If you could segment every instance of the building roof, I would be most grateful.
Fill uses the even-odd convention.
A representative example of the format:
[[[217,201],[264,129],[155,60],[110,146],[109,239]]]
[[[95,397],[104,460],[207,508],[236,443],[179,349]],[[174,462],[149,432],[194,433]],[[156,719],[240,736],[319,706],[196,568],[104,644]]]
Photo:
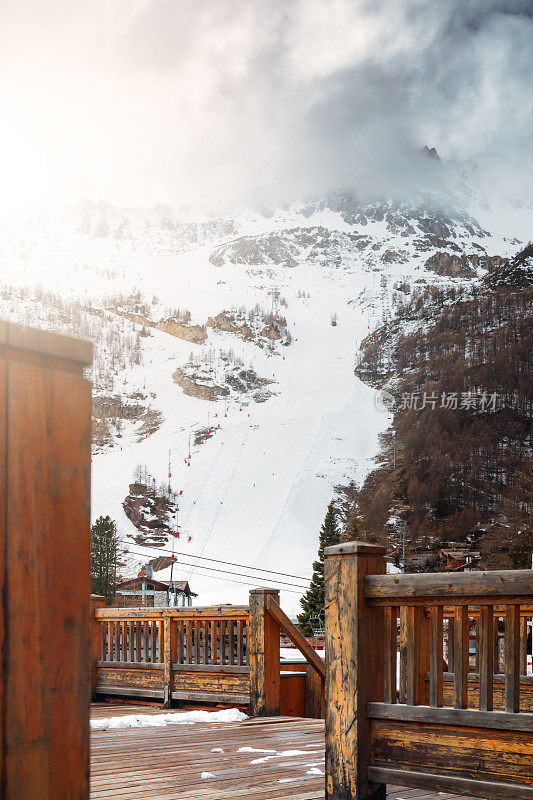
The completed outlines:
[[[160,581],[154,578],[142,577],[138,576],[138,577],[128,579],[123,581],[117,585],[117,591],[119,594],[121,590],[137,590],[141,591],[143,582],[149,583],[153,585],[155,590],[160,591],[167,591],[170,586],[169,582]],[[173,581],[172,583],[176,590],[189,594],[194,597],[198,595],[191,591],[189,586],[188,581]]]

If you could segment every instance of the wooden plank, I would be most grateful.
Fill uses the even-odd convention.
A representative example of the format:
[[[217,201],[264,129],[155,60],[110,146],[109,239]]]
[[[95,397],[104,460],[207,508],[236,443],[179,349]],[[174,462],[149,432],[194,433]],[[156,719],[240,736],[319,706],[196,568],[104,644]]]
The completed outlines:
[[[227,662],[226,657],[227,648],[226,647],[226,638],[227,620],[220,620],[220,664],[224,666]]]
[[[397,621],[399,610],[395,605],[384,609],[384,645],[385,649],[384,680],[384,698],[386,703],[395,703],[397,699],[397,652],[398,648],[397,637]]]
[[[441,707],[443,704],[443,616],[442,607],[438,606],[434,606],[430,608],[430,659],[429,682],[429,704],[433,707]]]
[[[197,672],[204,673],[213,672],[217,673],[238,674],[248,675],[250,670],[248,666],[209,664],[185,664],[173,663],[172,667],[175,672]]]
[[[464,606],[457,606],[455,611],[454,630],[454,704],[455,708],[466,708],[468,704],[468,681],[469,659],[469,627],[468,608]]]
[[[507,608],[505,620],[505,711],[518,713],[520,704],[520,611],[518,606],[511,605]]]
[[[143,625],[143,659],[145,663],[149,663],[149,655],[150,651],[149,642],[149,626],[150,622],[147,620],[142,623]]]
[[[129,649],[129,661],[132,662],[135,660],[135,640],[134,629],[135,623],[128,619],[127,623],[128,627]]]
[[[425,773],[404,769],[377,767],[369,767],[369,774],[372,780],[418,787],[440,792],[449,790],[455,794],[459,793],[465,793],[477,798],[482,798],[486,800],[533,800],[533,789],[492,781],[484,781]],[[438,800],[434,795],[426,800]]]
[[[211,656],[210,661],[212,666],[216,665],[218,660],[218,633],[217,620],[213,618],[210,623],[210,644]]]
[[[494,638],[494,619],[493,606],[489,605],[481,606],[479,625],[479,709],[482,711],[493,711],[494,652],[493,644]]]
[[[373,719],[384,719],[408,722],[417,722],[447,726],[457,726],[473,728],[483,728],[495,730],[504,730],[529,732],[533,731],[533,713],[517,714],[495,711],[480,711],[475,709],[434,708],[370,702],[368,708],[368,716]]]
[[[416,771],[461,778],[500,782],[533,788],[533,773],[530,768],[533,761],[533,732],[480,728],[461,727],[452,725],[432,724],[426,722],[373,719],[371,727],[372,747],[372,766],[412,769]],[[433,708],[432,713],[437,716],[439,710]],[[495,712],[476,712],[489,714]]]
[[[157,631],[158,621],[153,620],[149,622],[150,626],[150,637],[151,647],[150,660],[153,664],[157,662]]]
[[[237,665],[243,665],[243,620],[237,620]]]
[[[186,633],[185,637],[186,641],[186,648],[185,659],[184,663],[193,663],[193,657],[192,630],[194,621],[190,619],[185,622]]]
[[[160,670],[164,670],[164,663],[158,663],[131,662],[127,661],[123,662],[109,661],[98,661],[96,666],[100,669],[129,670],[141,670],[145,671]]]
[[[378,599],[383,605],[387,601],[390,606],[391,602],[429,599],[438,604],[449,604],[451,599],[455,605],[460,605],[459,599],[475,602],[475,598],[528,597],[531,604],[531,570],[501,570],[499,571],[455,573],[368,575],[365,582],[365,595],[371,606]]]
[[[204,665],[209,665],[209,640],[210,642],[209,632],[210,622],[206,620],[203,624],[204,624],[203,636],[204,642],[204,657],[203,661]]]
[[[228,623],[229,650],[228,655],[229,659],[228,663],[233,666],[235,662],[235,625],[234,620],[229,620]]]
[[[135,660],[141,663],[142,659],[142,621],[135,621],[134,625],[135,629]]]
[[[177,620],[176,624],[177,628],[177,660],[179,664],[183,664],[185,660],[185,628],[183,620]]]
[[[174,609],[170,611],[166,609],[158,608],[107,608],[99,610],[96,615],[98,619],[111,619],[115,620],[128,619],[140,620],[149,619],[161,619],[166,615],[170,614],[173,618],[183,620],[196,620],[200,618],[206,618],[219,617],[248,619],[249,611],[249,606],[239,606],[227,605],[223,606],[195,607],[188,609]]]
[[[266,602],[266,608],[267,612],[275,621],[311,665],[324,680],[325,676],[325,667],[324,662],[282,610],[272,596],[268,596]]]

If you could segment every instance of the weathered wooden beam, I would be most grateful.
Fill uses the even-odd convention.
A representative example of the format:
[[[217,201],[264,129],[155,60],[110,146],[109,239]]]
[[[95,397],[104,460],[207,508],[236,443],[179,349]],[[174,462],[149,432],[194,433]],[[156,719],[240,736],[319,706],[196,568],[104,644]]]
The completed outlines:
[[[368,707],[368,716],[372,719],[384,719],[402,722],[418,722],[430,725],[454,726],[492,730],[522,731],[531,733],[533,729],[533,714],[525,712],[518,714],[495,711],[481,711],[474,709],[435,708],[371,702]]]
[[[390,606],[392,600],[408,601],[413,600],[433,599],[438,604],[450,604],[451,599],[455,605],[461,604],[460,599],[479,603],[490,598],[513,597],[519,598],[524,595],[524,602],[530,604],[533,581],[532,570],[500,571],[456,573],[369,575],[365,582],[365,593],[370,605],[377,600],[382,602],[387,601]]]
[[[105,597],[97,595],[91,595],[90,603],[91,613],[90,630],[91,634],[91,698],[95,698],[96,687],[98,678],[97,675],[97,663],[102,659],[103,651],[103,628],[102,623],[96,620],[95,615],[95,609],[104,607],[106,602]]]
[[[279,605],[279,593],[277,589],[260,588],[250,591],[250,624],[248,638],[250,677],[250,708],[252,716],[277,716],[280,712],[280,625],[267,610],[267,602],[270,597]]]
[[[176,622],[170,615],[166,615],[163,620],[164,630],[163,636],[164,642],[163,655],[164,653],[164,667],[163,686],[164,690],[163,705],[166,709],[171,706],[172,696],[172,678],[173,676],[172,665],[176,660],[177,656],[176,637]]]
[[[301,633],[294,625],[273,598],[270,595],[266,600],[266,610],[293,643],[297,647],[321,678],[325,680],[325,666],[324,662]]]
[[[371,767],[369,771],[373,779],[393,784],[426,789],[431,791],[446,792],[471,796],[485,800],[533,800],[533,788],[504,782],[478,780],[424,772],[419,772],[409,769],[403,769],[379,767]]]
[[[325,549],[326,692],[326,800],[386,800],[386,785],[371,780],[368,771],[371,759],[370,723],[367,714],[368,702],[383,700],[384,633],[382,609],[368,607],[365,597],[364,581],[367,575],[385,573],[384,548],[366,543],[352,542]]]

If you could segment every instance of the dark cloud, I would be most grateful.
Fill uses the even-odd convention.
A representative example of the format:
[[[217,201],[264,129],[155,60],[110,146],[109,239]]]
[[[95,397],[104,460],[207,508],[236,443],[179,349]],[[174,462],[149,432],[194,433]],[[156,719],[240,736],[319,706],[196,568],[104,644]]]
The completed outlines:
[[[282,199],[353,183],[362,172],[400,183],[417,173],[414,154],[425,144],[435,145],[446,159],[464,159],[485,151],[496,151],[522,167],[533,164],[533,115],[530,87],[533,74],[533,4],[528,0],[282,0],[94,0],[88,5],[54,0],[45,4],[24,0],[3,11],[0,93],[14,140],[42,149],[39,157],[65,191],[103,196],[119,202],[172,202],[234,200],[255,195]]]

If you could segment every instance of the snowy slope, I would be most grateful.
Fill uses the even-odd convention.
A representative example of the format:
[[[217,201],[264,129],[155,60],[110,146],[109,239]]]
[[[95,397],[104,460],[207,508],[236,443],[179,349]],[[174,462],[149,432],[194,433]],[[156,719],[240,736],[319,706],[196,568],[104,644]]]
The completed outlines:
[[[98,348],[97,367],[92,372],[96,390],[126,397],[137,393],[164,418],[157,431],[140,436],[138,424],[126,422],[108,446],[95,449],[92,466],[92,516],[110,514],[117,522],[128,553],[126,573],[133,575],[146,560],[169,549],[145,548],[132,540],[139,534],[122,507],[137,465],[145,465],[158,483],[168,483],[169,450],[173,489],[180,491],[178,552],[189,554],[176,560],[174,579],[188,578],[201,603],[245,602],[250,585],[280,585],[284,607],[291,614],[298,610],[299,580],[265,575],[256,579],[208,571],[193,557],[197,555],[309,577],[317,547],[318,531],[336,486],[362,481],[376,455],[378,434],[388,426],[388,413],[376,409],[375,392],[353,375],[354,363],[361,339],[385,320],[400,282],[452,280],[425,269],[426,259],[445,245],[431,245],[426,236],[440,237],[467,252],[506,256],[515,252],[531,221],[531,209],[506,210],[505,227],[498,211],[473,212],[474,222],[462,211],[437,221],[438,235],[430,231],[420,207],[392,206],[366,208],[364,222],[359,211],[336,201],[272,211],[271,217],[251,212],[229,220],[184,220],[169,209],[120,211],[104,205],[85,204],[33,218],[17,229],[7,225],[0,233],[0,316],[76,333],[68,314],[47,314],[49,299],[20,295],[20,287],[40,287],[82,305]],[[110,311],[111,297],[139,292],[154,322],[165,318],[168,308],[188,309],[196,326],[230,308],[261,306],[268,313],[272,289],[278,286],[287,306],[280,307],[293,340],[287,347],[275,342],[272,351],[240,336],[208,327],[204,344],[195,344],[153,328],[139,341],[139,363],[134,363],[127,345],[143,327]],[[234,394],[214,402],[186,395],[173,378],[176,369],[210,351],[215,375],[223,379],[220,352],[232,349],[237,360],[271,382],[272,395],[265,403]],[[203,444],[193,445],[188,465],[189,436],[209,423],[216,431]],[[122,362],[111,366],[108,340],[112,334],[122,351]],[[338,325],[330,325],[331,314],[338,314]]]

